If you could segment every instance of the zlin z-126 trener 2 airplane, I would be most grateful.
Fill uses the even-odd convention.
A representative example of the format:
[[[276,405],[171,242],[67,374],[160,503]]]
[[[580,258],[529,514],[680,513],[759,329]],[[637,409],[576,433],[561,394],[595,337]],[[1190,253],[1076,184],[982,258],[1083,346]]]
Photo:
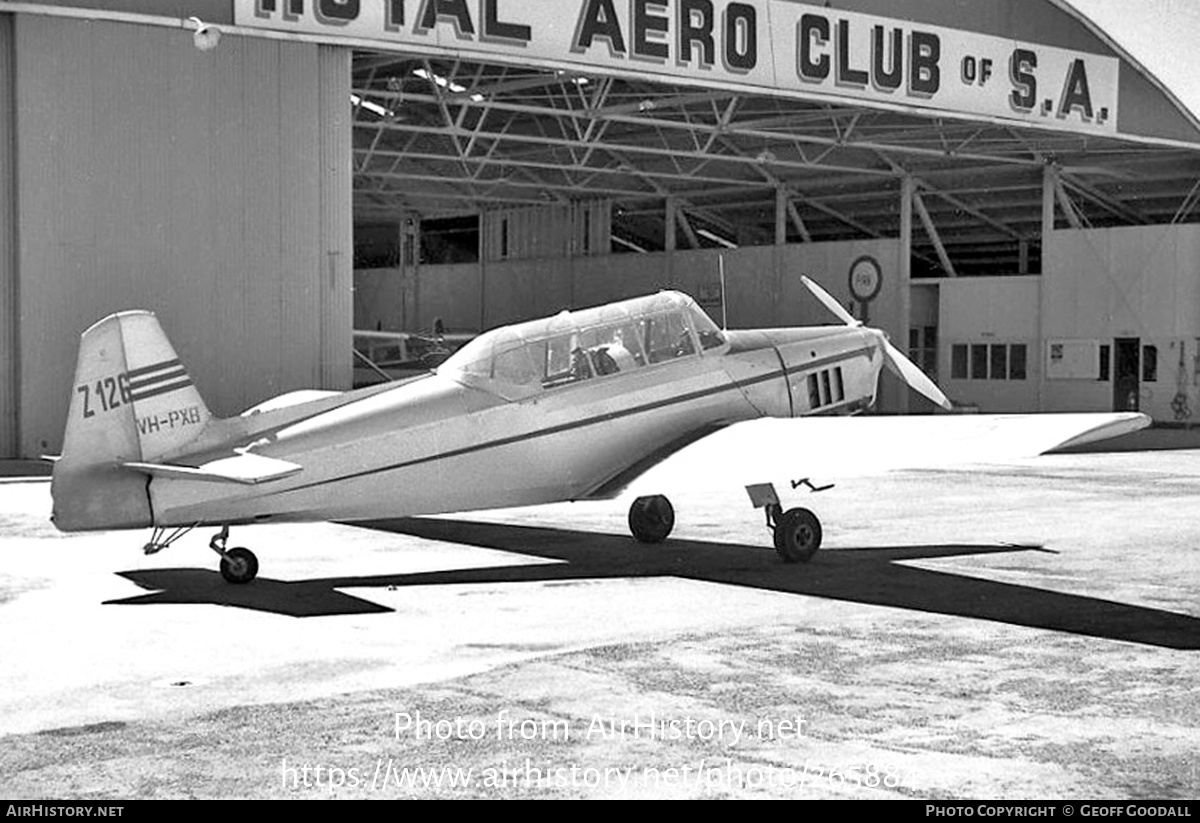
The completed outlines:
[[[52,482],[53,522],[62,531],[152,528],[146,553],[157,552],[197,526],[220,527],[209,544],[221,557],[220,572],[231,583],[246,583],[256,576],[259,562],[250,550],[226,547],[230,526],[281,521],[351,521],[614,497],[651,466],[709,433],[754,418],[856,413],[872,407],[884,364],[915,390],[948,410],[945,395],[878,330],[863,326],[824,290],[805,277],[803,282],[845,325],[758,330],[721,330],[688,295],[671,291],[495,329],[470,341],[431,374],[347,392],[296,391],[260,404],[233,418],[213,417],[153,314],[145,311],[123,311],[100,320],[82,335],[62,455],[55,462]],[[755,506],[764,508],[778,553],[786,562],[807,561],[821,544],[821,525],[811,510],[782,509],[772,484],[746,485]],[[656,493],[634,499],[627,518],[634,538],[651,544],[666,539],[675,521],[669,499]],[[1146,425],[1144,415],[1083,415],[1072,427],[1106,437]]]

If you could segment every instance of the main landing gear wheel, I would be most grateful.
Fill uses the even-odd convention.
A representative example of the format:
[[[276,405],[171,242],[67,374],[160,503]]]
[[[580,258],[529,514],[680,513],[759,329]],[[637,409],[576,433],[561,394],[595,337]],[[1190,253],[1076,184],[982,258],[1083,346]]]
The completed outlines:
[[[226,551],[220,562],[220,573],[227,582],[234,584],[242,584],[247,583],[254,579],[258,570],[258,562],[255,554],[246,548],[236,547]]]
[[[808,562],[819,548],[822,540],[822,528],[818,519],[811,511],[801,508],[793,508],[774,518],[774,542],[777,553],[786,563]]]
[[[636,540],[643,543],[662,543],[674,528],[674,510],[669,500],[662,494],[635,498],[629,509],[628,520],[630,531]]]

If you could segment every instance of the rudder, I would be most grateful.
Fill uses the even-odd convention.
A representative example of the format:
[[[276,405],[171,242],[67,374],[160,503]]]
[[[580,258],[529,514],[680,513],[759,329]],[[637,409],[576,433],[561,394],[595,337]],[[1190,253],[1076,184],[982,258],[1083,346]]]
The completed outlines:
[[[154,461],[179,450],[198,437],[212,417],[152,312],[129,311],[110,315],[92,326],[82,334],[61,459],[55,463],[52,487],[55,526],[64,531],[144,527],[152,524],[147,476],[123,467],[125,462]]]
[[[211,414],[154,315],[148,312],[127,312],[118,315],[127,369],[124,373],[140,448],[139,460],[153,462],[178,452],[197,437],[208,423]]]

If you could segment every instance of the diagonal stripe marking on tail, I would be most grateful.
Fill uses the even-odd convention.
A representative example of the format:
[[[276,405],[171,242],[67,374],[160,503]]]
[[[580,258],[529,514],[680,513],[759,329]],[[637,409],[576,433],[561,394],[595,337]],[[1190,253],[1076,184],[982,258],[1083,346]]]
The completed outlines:
[[[158,371],[169,368],[178,367],[183,367],[180,358],[175,358],[158,363],[128,370],[127,374],[131,380]]]
[[[190,379],[186,371],[183,367],[179,367],[155,376],[138,379],[131,379],[129,384],[131,389],[136,392],[170,382]]]

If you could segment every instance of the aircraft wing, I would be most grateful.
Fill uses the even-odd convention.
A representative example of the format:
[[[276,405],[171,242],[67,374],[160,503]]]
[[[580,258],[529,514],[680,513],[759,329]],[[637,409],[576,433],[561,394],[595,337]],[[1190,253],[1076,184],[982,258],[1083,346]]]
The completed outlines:
[[[762,419],[735,424],[704,437],[630,480],[625,492],[654,494],[683,484],[689,486],[714,480],[742,485],[811,477],[814,482],[898,470],[1019,462],[1055,449],[1105,440],[1145,428],[1152,421],[1138,412],[1106,414],[935,415],[925,416],[808,417],[787,419]]]

